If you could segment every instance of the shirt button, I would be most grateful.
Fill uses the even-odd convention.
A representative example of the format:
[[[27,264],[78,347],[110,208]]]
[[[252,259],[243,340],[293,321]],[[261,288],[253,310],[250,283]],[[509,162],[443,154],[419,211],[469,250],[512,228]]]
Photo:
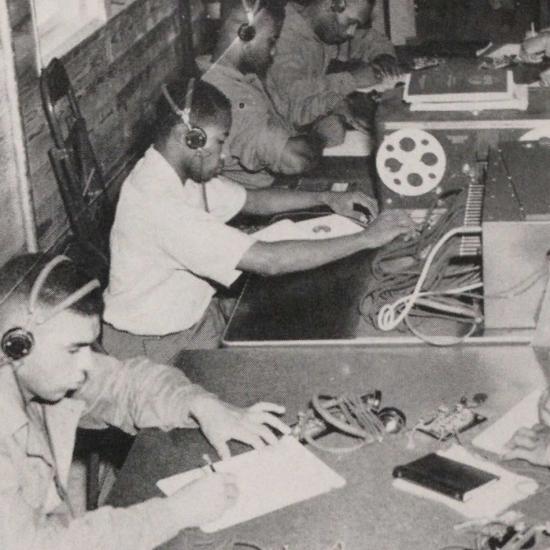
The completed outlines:
[[[240,109],[244,109],[245,105],[242,101],[240,104],[239,102],[239,107]]]

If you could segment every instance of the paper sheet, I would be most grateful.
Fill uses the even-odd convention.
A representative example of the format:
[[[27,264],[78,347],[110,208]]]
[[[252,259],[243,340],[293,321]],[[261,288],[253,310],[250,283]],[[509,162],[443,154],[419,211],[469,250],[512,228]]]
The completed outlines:
[[[538,422],[538,402],[542,394],[543,390],[537,389],[528,395],[500,418],[473,439],[471,443],[477,447],[501,455],[504,451],[504,446],[511,438],[518,429],[522,427],[530,427]]]
[[[287,219],[279,221],[256,232],[252,235],[257,239],[266,242],[272,242],[284,240],[308,240],[332,238],[348,235],[362,231],[363,227],[348,218],[335,214],[317,217],[298,222],[294,222]]]
[[[347,131],[343,143],[339,145],[325,148],[323,151],[323,156],[328,157],[365,157],[370,155],[373,149],[370,137],[362,132],[356,131]]]
[[[244,453],[214,464],[216,471],[233,473],[236,477],[239,494],[236,504],[219,519],[200,528],[206,532],[213,532],[254,518],[341,487],[345,486],[345,479],[332,470],[294,438],[287,435],[274,445]],[[164,493],[169,495],[201,476],[210,475],[207,466],[161,480],[156,484]]]
[[[410,108],[411,111],[461,111],[475,112],[487,110],[518,110],[525,111],[528,106],[528,86],[524,85],[515,85],[514,97],[510,99],[500,100],[476,101],[469,101],[429,102],[423,102],[411,103]]]
[[[401,479],[396,479],[393,483],[394,487],[412,494],[442,503],[468,518],[490,518],[499,514],[514,504],[535,493],[538,488],[537,482],[530,478],[513,473],[470,452],[462,446],[455,445],[444,451],[439,451],[437,454],[492,473],[499,476],[499,480],[487,484],[471,492],[470,497],[467,501],[462,502]]]

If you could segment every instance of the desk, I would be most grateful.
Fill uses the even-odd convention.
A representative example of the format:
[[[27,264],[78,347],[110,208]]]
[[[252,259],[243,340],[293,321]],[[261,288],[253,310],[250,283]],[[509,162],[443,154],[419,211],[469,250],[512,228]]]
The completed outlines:
[[[353,391],[359,393],[376,388],[383,391],[383,404],[397,406],[406,412],[410,424],[442,403],[453,404],[463,395],[486,391],[489,397],[483,410],[493,421],[534,388],[546,383],[530,348],[523,346],[473,346],[448,349],[413,347],[407,349],[381,348],[369,350],[353,348],[267,349],[226,350],[186,352],[177,361],[190,378],[228,401],[241,405],[249,405],[259,400],[269,400],[282,403],[287,407],[286,421],[292,422],[298,410],[302,409],[313,393]],[[444,506],[397,491],[391,487],[391,472],[394,466],[434,450],[439,446],[433,439],[418,435],[415,450],[407,449],[407,436],[393,436],[349,455],[339,457],[314,451],[328,464],[347,479],[347,486],[342,489],[256,519],[226,531],[245,541],[254,541],[267,550],[281,550],[283,543],[291,550],[330,550],[340,540],[347,550],[427,550],[468,541],[453,532],[452,526],[463,521],[462,517]],[[204,452],[212,452],[198,431],[178,430],[169,433],[147,430],[139,434],[108,501],[117,506],[129,505],[159,494],[154,484],[158,479],[198,465]],[[547,490],[515,507],[537,520],[545,519],[550,505],[550,494]],[[544,487],[549,485],[550,475],[546,469],[531,470]],[[173,549],[182,548],[180,537],[164,547]],[[463,434],[466,441],[479,432],[479,427]],[[525,463],[515,462],[515,466],[525,473]]]

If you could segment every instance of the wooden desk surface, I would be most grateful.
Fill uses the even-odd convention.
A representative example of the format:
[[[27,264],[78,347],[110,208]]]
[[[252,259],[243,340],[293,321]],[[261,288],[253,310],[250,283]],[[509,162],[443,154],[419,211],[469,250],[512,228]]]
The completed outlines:
[[[471,346],[441,349],[424,347],[360,349],[355,348],[263,349],[256,348],[182,353],[179,363],[190,378],[229,401],[241,405],[249,405],[259,400],[269,400],[286,404],[286,421],[291,422],[316,391],[337,394],[344,391],[362,393],[377,388],[383,391],[383,404],[397,406],[407,414],[409,426],[441,404],[453,405],[464,395],[485,392],[489,398],[481,412],[495,420],[535,387],[542,387],[546,382],[530,348],[522,346]],[[328,464],[347,479],[347,485],[342,489],[220,532],[219,536],[234,536],[238,540],[253,541],[265,549],[280,550],[285,543],[290,550],[330,550],[340,540],[347,550],[384,549],[428,550],[471,540],[454,532],[452,527],[464,519],[444,506],[397,491],[391,487],[393,467],[434,450],[440,445],[428,436],[417,435],[414,449],[408,448],[406,435],[397,435],[342,457],[314,451]],[[158,479],[197,466],[204,451],[212,452],[198,430],[178,430],[168,433],[148,429],[139,435],[110,496],[110,503],[119,506],[132,504],[159,494],[154,484]],[[546,518],[550,502],[550,494],[545,490],[515,507],[538,521]],[[543,488],[548,487],[550,478],[547,470],[530,468],[525,463],[515,462],[509,465],[537,478]],[[183,534],[165,548],[183,548]],[[481,428],[465,432],[463,439],[468,442]]]

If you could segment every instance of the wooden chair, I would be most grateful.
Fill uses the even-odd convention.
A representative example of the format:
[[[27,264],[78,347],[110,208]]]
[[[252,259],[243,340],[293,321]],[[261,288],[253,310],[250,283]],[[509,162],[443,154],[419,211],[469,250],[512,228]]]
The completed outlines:
[[[113,218],[113,209],[106,192],[105,179],[89,138],[86,122],[81,112],[75,93],[62,62],[54,58],[42,72],[40,79],[40,87],[43,106],[54,145],[49,152],[50,157],[72,231],[78,245],[76,254],[93,276],[98,276],[103,283],[107,283],[109,259],[109,233]]]

